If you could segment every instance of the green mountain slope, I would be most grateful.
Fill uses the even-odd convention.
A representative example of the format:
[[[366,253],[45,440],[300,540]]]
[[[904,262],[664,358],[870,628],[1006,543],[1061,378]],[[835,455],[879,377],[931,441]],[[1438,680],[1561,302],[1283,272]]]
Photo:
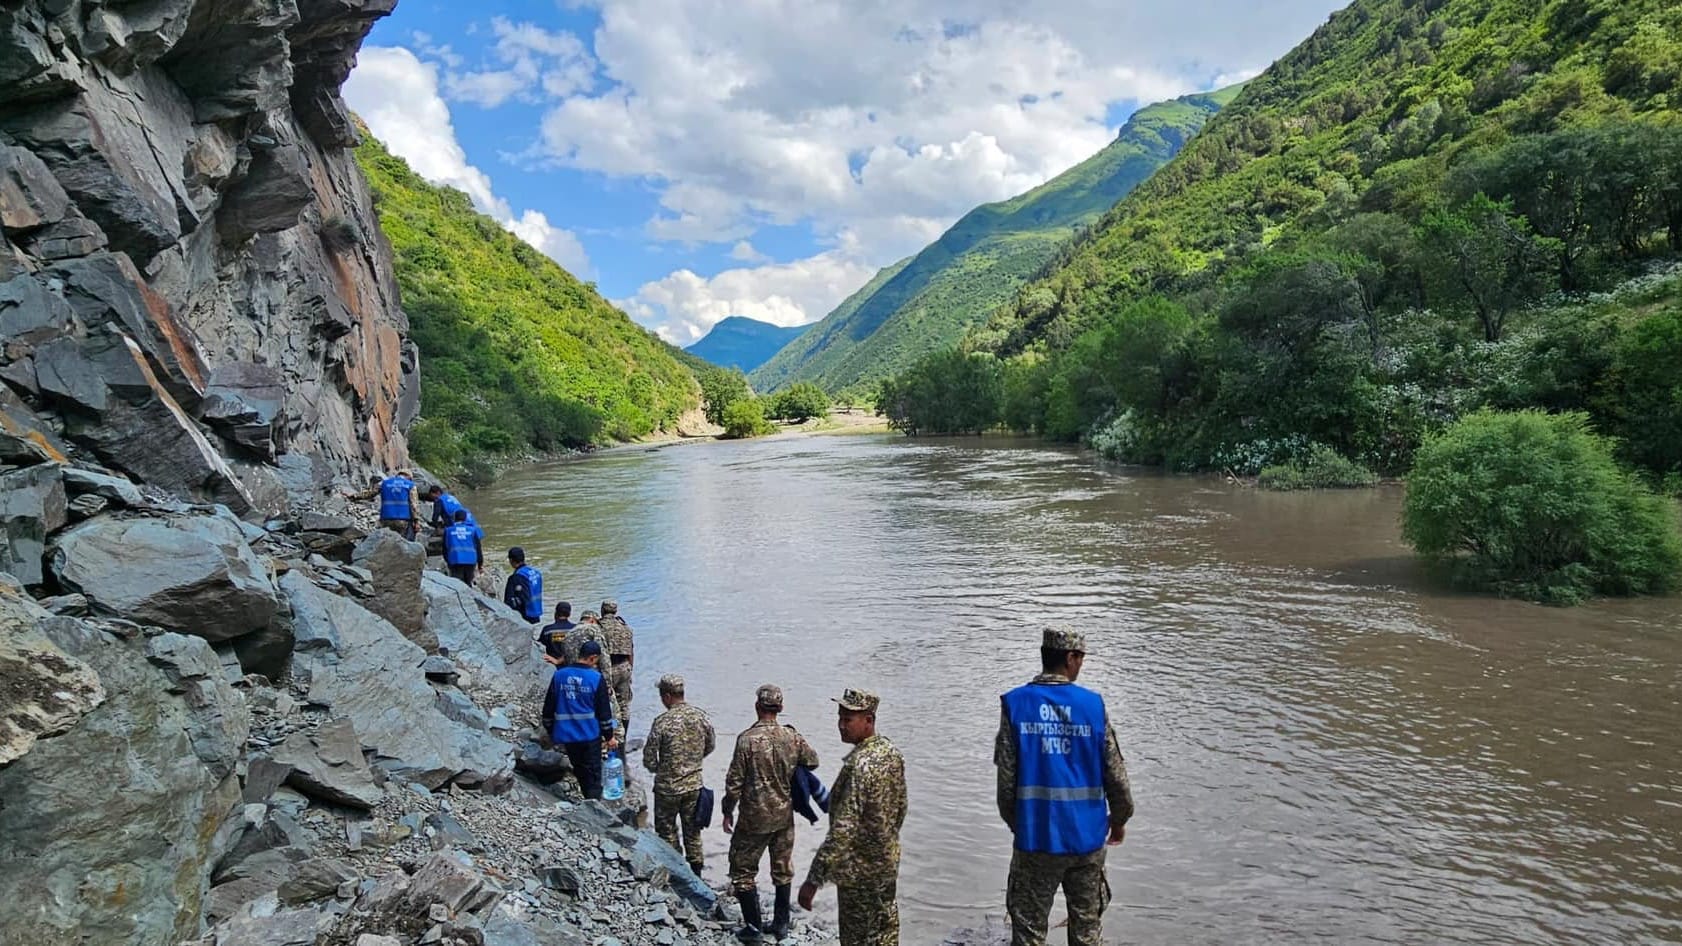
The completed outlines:
[[[783,327],[741,316],[730,316],[713,325],[707,335],[683,350],[716,366],[738,369],[745,372],[757,369],[791,341],[806,331],[806,326]]]
[[[1171,158],[1236,91],[1237,87],[1148,106],[1135,113],[1112,143],[1086,161],[1025,194],[970,211],[927,249],[883,272],[799,339],[749,376],[757,390],[771,390],[795,381],[812,381],[832,391],[894,373],[928,353],[954,344],[967,329],[1006,300],[1053,257],[1059,245],[1098,217]]]
[[[421,355],[422,415],[411,434],[412,450],[421,463],[449,470],[471,453],[553,448],[635,437],[672,425],[681,413],[698,403],[698,384],[670,347],[637,325],[564,269],[475,210],[462,192],[430,185],[365,131],[356,156],[372,187],[381,227],[393,246],[402,301]]]
[[[1644,115],[1673,121],[1682,102],[1682,8],[1662,0],[1439,0],[1423,4],[1392,0],[1357,0],[1257,78],[1175,160],[1113,209],[1064,254],[1053,274],[1034,283],[990,319],[982,344],[1002,353],[1018,352],[1037,341],[1065,342],[1125,299],[1152,292],[1192,290],[1211,283],[1232,264],[1295,233],[1324,231],[1360,211],[1394,212],[1415,220],[1435,201],[1452,164],[1517,136]]]

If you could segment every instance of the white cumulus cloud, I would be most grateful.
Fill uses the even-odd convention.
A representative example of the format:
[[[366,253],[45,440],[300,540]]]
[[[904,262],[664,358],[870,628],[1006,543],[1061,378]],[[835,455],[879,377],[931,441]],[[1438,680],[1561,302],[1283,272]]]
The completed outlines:
[[[637,320],[654,327],[663,339],[684,347],[702,338],[716,322],[735,314],[783,326],[801,325],[828,311],[870,278],[875,269],[843,251],[832,250],[802,260],[726,270],[708,278],[685,268],[642,286],[634,296],[614,302]]]
[[[590,278],[591,266],[582,244],[571,231],[551,225],[544,213],[528,209],[517,215],[506,200],[495,193],[489,176],[469,162],[457,138],[446,103],[440,95],[436,65],[419,60],[410,50],[400,47],[363,47],[356,67],[343,89],[346,102],[361,116],[375,136],[425,180],[464,191],[478,210],[494,218],[504,227],[581,278]]]

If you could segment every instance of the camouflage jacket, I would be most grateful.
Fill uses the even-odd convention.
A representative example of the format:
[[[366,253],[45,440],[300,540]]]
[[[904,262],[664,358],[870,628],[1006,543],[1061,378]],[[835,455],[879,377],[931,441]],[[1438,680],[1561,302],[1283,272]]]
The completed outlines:
[[[605,636],[604,654],[611,656],[634,656],[633,630],[630,625],[617,615],[608,615],[600,618],[600,626]]]
[[[580,649],[587,640],[594,640],[601,646],[604,656],[607,651],[605,632],[599,625],[587,622],[579,622],[566,632],[564,643],[565,661],[570,663],[578,659]],[[605,670],[605,656],[602,664]]]
[[[896,877],[900,859],[899,833],[906,813],[907,797],[903,759],[898,749],[883,736],[874,735],[857,745],[847,756],[830,792],[829,832],[812,861],[806,882],[819,886],[833,882],[839,887],[876,887]]]
[[[1109,822],[1112,830],[1124,825],[1134,813],[1134,804],[1129,781],[1112,722],[1106,717],[1103,763],[1104,792],[1108,804]],[[1001,707],[1001,719],[995,742],[996,788],[998,810],[1001,818],[1014,831],[1017,792],[1018,746],[1010,721]],[[1042,673],[1030,681],[1035,684],[1070,684],[1070,680],[1064,675]]]
[[[797,765],[815,768],[820,764],[817,753],[793,727],[773,722],[760,721],[738,735],[726,780],[726,792],[721,809],[730,815],[739,801],[740,813],[736,830],[750,834],[773,832],[793,826],[792,783]]]
[[[666,796],[680,795],[698,790],[703,786],[702,762],[705,757],[714,751],[716,742],[715,730],[704,711],[688,703],[680,703],[662,713],[654,720],[643,750],[643,764],[654,776],[654,792]]]

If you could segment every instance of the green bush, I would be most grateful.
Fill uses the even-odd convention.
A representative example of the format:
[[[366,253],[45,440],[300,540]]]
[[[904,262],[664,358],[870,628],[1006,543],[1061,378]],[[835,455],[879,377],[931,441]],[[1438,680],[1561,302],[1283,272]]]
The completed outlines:
[[[738,369],[715,368],[701,372],[699,378],[704,415],[711,424],[723,425],[725,413],[728,407],[739,400],[752,398],[752,391],[744,374]]]
[[[830,404],[827,395],[817,386],[809,382],[797,382],[771,399],[769,411],[770,416],[796,423],[802,423],[814,417],[827,415]]]
[[[1262,487],[1278,490],[1292,490],[1365,487],[1375,484],[1378,478],[1371,470],[1345,457],[1329,446],[1315,443],[1295,459],[1283,464],[1265,467],[1259,474],[1259,482]]]
[[[775,428],[766,421],[762,404],[759,400],[750,397],[732,401],[725,408],[722,415],[723,439],[738,439],[754,437],[773,432]]]
[[[1573,603],[1591,595],[1659,594],[1676,588],[1682,568],[1682,545],[1674,504],[1649,492],[1613,459],[1611,442],[1591,432],[1585,414],[1501,413],[1485,411],[1469,416],[1424,444],[1416,456],[1403,515],[1403,535],[1427,561],[1469,587],[1556,604]]]
[[[1675,308],[1647,318],[1624,335],[1619,344],[1612,371],[1615,408],[1627,458],[1661,476],[1682,471],[1682,308]]]

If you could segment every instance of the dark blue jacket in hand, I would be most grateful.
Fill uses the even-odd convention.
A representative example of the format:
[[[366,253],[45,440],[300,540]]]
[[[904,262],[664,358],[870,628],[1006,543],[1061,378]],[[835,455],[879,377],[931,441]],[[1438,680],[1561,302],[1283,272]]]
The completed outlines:
[[[829,810],[829,790],[809,767],[799,766],[795,771],[791,786],[791,798],[793,809],[814,824],[820,820],[820,816],[813,811],[813,803],[826,814]]]

